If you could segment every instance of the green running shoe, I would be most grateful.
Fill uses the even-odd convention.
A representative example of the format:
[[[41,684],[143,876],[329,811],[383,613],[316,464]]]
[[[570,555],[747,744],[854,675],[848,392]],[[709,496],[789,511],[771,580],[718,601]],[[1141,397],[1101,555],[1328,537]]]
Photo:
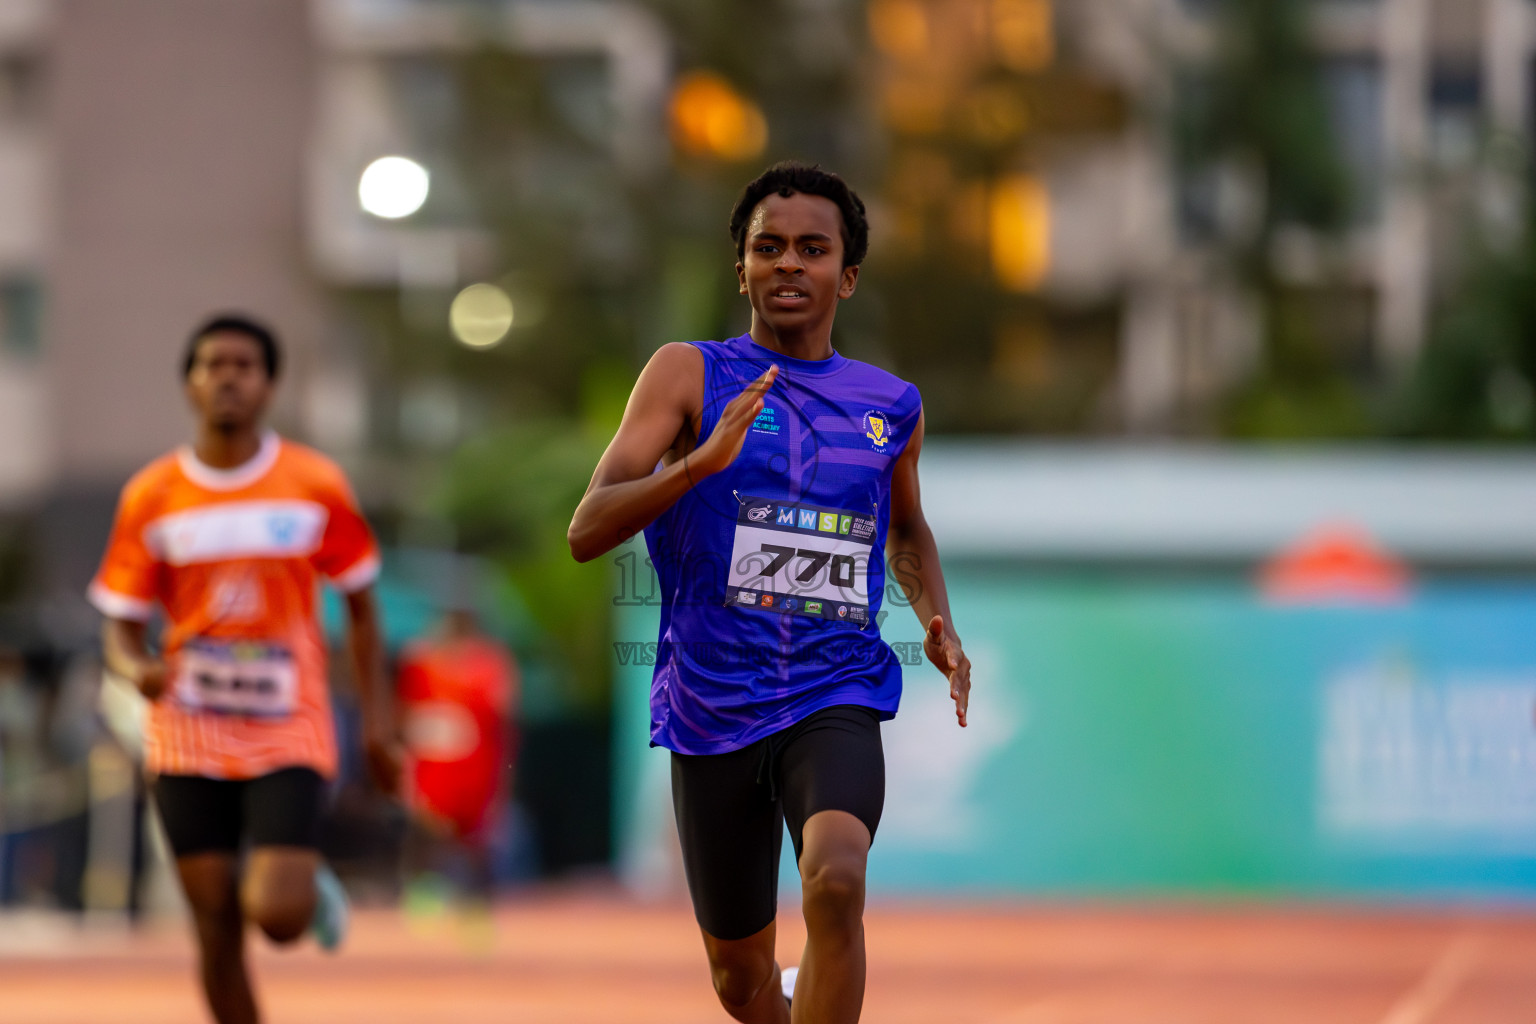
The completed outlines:
[[[329,866],[322,862],[317,867],[315,874],[316,903],[310,926],[319,947],[328,952],[334,952],[344,940],[349,923],[350,909],[348,898],[340,880]]]

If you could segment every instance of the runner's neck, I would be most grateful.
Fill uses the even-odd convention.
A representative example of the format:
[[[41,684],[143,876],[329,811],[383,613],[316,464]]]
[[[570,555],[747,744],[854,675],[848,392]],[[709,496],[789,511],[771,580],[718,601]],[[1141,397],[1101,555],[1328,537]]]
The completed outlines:
[[[819,327],[803,333],[776,332],[754,314],[749,336],[755,344],[788,357],[810,362],[823,361],[833,357],[834,351],[831,340],[831,323],[826,324],[824,329]]]
[[[177,455],[183,473],[194,483],[203,488],[216,491],[232,491],[251,485],[264,476],[277,461],[281,445],[280,439],[274,431],[266,430],[256,436],[257,443],[254,451],[247,458],[232,465],[213,464],[205,458],[201,444],[184,446],[178,450]],[[225,458],[232,457],[225,451]]]
[[[248,463],[260,453],[266,436],[265,432],[255,427],[229,432],[204,427],[201,431],[193,447],[193,453],[202,464],[211,469],[220,470],[238,469]]]

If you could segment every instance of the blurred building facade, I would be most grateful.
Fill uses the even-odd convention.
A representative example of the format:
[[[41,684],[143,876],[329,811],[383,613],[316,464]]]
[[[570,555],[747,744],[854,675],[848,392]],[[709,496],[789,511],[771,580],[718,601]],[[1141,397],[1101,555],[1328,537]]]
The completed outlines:
[[[10,0],[0,10],[0,507],[112,482],[183,435],[186,421],[168,386],[187,326],[212,308],[245,307],[274,319],[294,351],[281,419],[342,454],[376,448],[379,419],[402,420],[404,434],[463,434],[453,379],[384,380],[356,317],[327,305],[327,292],[399,294],[400,314],[448,341],[443,295],[507,269],[506,245],[463,158],[464,101],[444,66],[492,50],[581,69],[555,98],[612,169],[614,188],[641,191],[690,166],[690,146],[709,145],[708,47],[689,37],[687,4],[295,0],[227,4],[166,0],[127,6],[106,0]],[[1189,431],[1186,415],[1243,379],[1261,357],[1264,313],[1232,264],[1231,249],[1265,216],[1263,171],[1237,153],[1197,163],[1182,160],[1170,125],[1188,99],[1190,72],[1220,60],[1223,10],[1263,0],[871,0],[866,4],[787,4],[796,61],[847,64],[855,95],[828,100],[840,120],[813,132],[816,111],[785,114],[764,96],[717,159],[732,182],[765,158],[795,155],[840,159],[875,203],[874,315],[850,312],[850,345],[930,384],[933,419],[955,431],[1172,434]],[[1422,348],[1434,299],[1456,272],[1468,192],[1494,230],[1519,220],[1522,191],[1480,157],[1493,146],[1530,140],[1536,19],[1525,0],[1321,0],[1306,6],[1331,132],[1350,184],[1348,222],[1331,234],[1278,218],[1261,254],[1283,286],[1319,293],[1346,366],[1364,375],[1400,372]],[[413,152],[433,169],[433,200],[420,216],[394,223],[358,209],[356,177],[373,157]],[[667,310],[623,310],[658,326],[637,333],[633,362],[666,337]],[[548,157],[539,173],[572,186],[579,175]]]
[[[1491,236],[1511,239],[1522,230],[1524,181],[1515,169],[1531,140],[1536,19],[1523,0],[1091,0],[1063,5],[1031,0],[877,0],[869,5],[872,45],[879,58],[879,105],[892,143],[881,200],[890,213],[886,235],[917,264],[948,247],[973,279],[990,271],[1004,292],[982,330],[992,335],[990,364],[965,368],[982,389],[1001,389],[1003,405],[1046,407],[1087,390],[1077,407],[1055,418],[1013,417],[1014,429],[1151,435],[1223,433],[1202,413],[1251,376],[1264,358],[1266,319],[1282,316],[1253,294],[1250,265],[1319,322],[1320,343],[1345,376],[1367,383],[1400,379],[1423,349],[1435,302],[1453,285],[1472,239],[1467,209]],[[1264,142],[1284,133],[1321,151],[1311,159],[1339,164],[1342,213],[1326,230],[1277,208]],[[1220,105],[1212,90],[1254,88],[1245,71],[1258,82],[1247,131],[1227,124],[1225,152],[1180,153],[1180,129],[1196,108]],[[1290,19],[1297,23],[1293,66],[1263,53]],[[1316,89],[1315,123],[1274,124],[1296,113],[1295,97],[1282,95],[1289,75],[1303,104]]]
[[[711,6],[688,3],[390,0],[151,1],[8,0],[0,12],[0,510],[36,529],[4,533],[9,548],[35,547],[49,590],[72,594],[89,569],[112,495],[130,470],[186,435],[175,364],[189,326],[212,309],[247,308],[274,321],[291,349],[278,424],[349,461],[375,507],[413,506],[443,456],[509,419],[577,415],[666,341],[741,329],[720,220],[741,180],[768,159],[798,155],[842,167],[870,199],[876,239],[862,295],[840,319],[840,345],[919,381],[935,432],[1056,435],[1229,436],[1215,409],[1265,363],[1273,324],[1297,306],[1314,312],[1325,357],[1353,380],[1401,377],[1423,349],[1435,307],[1460,273],[1473,227],[1492,241],[1519,232],[1528,181],[1500,169],[1528,151],[1536,109],[1536,14],[1525,0],[918,0],[769,4],[749,39]],[[1233,31],[1283,23],[1288,10],[1299,22],[1324,121],[1303,128],[1343,170],[1345,210],[1335,224],[1288,218],[1241,133],[1193,155],[1182,150],[1179,124],[1240,66],[1269,67]],[[408,153],[431,170],[431,198],[416,215],[388,221],[359,208],[357,178],[373,158]],[[454,343],[448,304],[471,282],[492,282],[517,302],[512,341],[493,354]],[[777,64],[754,70],[754,43]]]

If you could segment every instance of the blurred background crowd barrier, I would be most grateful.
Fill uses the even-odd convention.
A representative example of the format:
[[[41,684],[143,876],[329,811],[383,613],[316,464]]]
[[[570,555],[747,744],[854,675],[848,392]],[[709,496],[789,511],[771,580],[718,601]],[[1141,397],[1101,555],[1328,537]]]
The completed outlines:
[[[1515,0],[0,0],[0,903],[120,911],[154,903],[155,846],[131,753],[100,710],[95,616],[82,599],[125,477],[189,433],[176,376],[185,332],[212,309],[239,308],[274,322],[290,353],[275,425],[343,462],[389,552],[382,591],[393,654],[466,602],[521,667],[517,763],[494,856],[501,882],[615,870],[644,890],[677,885],[665,828],[664,757],[644,747],[644,669],[625,645],[654,639],[648,567],[634,548],[583,567],[570,561],[563,532],[640,366],[665,341],[729,336],[747,325],[724,221],[738,189],[768,162],[793,156],[836,168],[869,200],[873,252],[834,333],[838,348],[917,382],[925,398],[924,496],[947,561],[958,623],[978,666],[975,727],[953,731],[931,670],[911,669],[907,710],[889,730],[891,801],[871,878],[878,891],[1530,895],[1536,831],[1536,453],[1536,234],[1531,195],[1536,114],[1536,6]],[[397,890],[403,818],[352,766],[341,785],[328,849],[353,887],[389,899]],[[888,639],[916,641],[908,611],[889,601]],[[345,669],[336,669],[344,742],[355,749]]]

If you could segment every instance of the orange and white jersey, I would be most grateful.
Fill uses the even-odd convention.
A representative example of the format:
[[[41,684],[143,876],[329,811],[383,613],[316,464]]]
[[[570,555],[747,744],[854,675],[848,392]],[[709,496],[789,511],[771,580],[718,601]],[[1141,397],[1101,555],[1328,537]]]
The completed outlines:
[[[322,576],[345,593],[371,586],[379,571],[378,549],[342,471],[320,453],[267,433],[255,457],[229,471],[208,467],[187,447],[156,460],[130,480],[123,490],[106,556],[88,592],[92,603],[108,617],[145,622],[158,602],[167,618],[163,649],[171,669],[170,685],[151,710],[146,763],[150,772],[230,779],[252,778],[286,767],[310,767],[329,777],[335,774],[337,753],[327,685],[325,648],[316,619],[317,586]]]

